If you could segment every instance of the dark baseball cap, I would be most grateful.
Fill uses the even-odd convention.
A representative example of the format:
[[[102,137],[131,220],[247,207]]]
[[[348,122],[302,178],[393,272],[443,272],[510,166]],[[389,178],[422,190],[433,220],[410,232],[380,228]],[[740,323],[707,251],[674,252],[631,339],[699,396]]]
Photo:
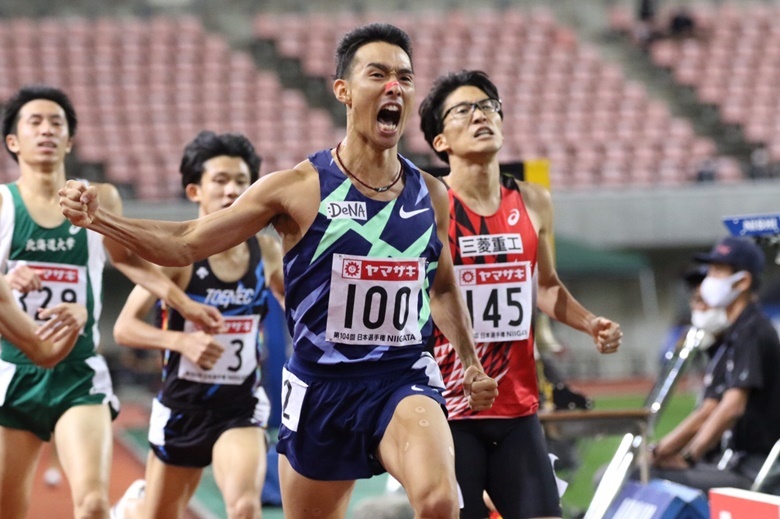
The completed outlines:
[[[702,263],[720,263],[730,265],[737,271],[748,271],[755,278],[759,277],[764,267],[765,261],[765,255],[762,249],[751,239],[730,236],[722,239],[716,244],[709,253],[702,253],[694,255],[695,260]]]

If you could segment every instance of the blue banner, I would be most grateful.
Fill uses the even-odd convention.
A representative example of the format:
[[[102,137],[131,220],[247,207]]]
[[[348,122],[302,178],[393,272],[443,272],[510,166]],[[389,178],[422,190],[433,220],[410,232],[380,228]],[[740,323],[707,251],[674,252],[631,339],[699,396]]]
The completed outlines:
[[[620,492],[606,513],[605,519],[709,519],[709,506],[703,493],[698,490],[664,480],[652,480],[647,486],[634,481],[629,481]]]
[[[750,237],[771,236],[780,235],[780,212],[775,214],[753,215],[728,216],[723,218],[723,222],[731,235],[739,237]]]

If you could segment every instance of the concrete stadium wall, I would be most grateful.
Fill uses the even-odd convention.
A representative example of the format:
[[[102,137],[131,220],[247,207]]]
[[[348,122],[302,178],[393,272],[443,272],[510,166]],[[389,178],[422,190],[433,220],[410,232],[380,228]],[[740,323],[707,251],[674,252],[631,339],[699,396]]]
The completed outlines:
[[[622,190],[595,190],[579,192],[553,192],[556,215],[555,231],[564,236],[577,237],[591,244],[616,248],[643,249],[708,245],[726,232],[720,220],[725,216],[780,211],[780,180],[731,184],[702,184],[675,187]]]

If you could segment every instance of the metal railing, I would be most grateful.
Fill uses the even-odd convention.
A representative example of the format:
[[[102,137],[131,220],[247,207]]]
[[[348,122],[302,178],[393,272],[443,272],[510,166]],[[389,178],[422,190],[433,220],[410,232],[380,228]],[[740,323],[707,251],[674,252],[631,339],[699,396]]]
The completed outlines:
[[[652,433],[659,416],[668,403],[672,392],[697,351],[711,341],[711,336],[699,328],[691,327],[688,331],[681,347],[666,364],[656,383],[651,390],[643,407],[649,412],[641,434],[631,433],[625,434],[597,487],[584,519],[602,519],[629,476],[637,461],[639,462],[640,478],[643,483],[647,483],[649,471],[649,462],[645,446],[647,434]],[[780,455],[780,446],[776,445],[777,451]]]

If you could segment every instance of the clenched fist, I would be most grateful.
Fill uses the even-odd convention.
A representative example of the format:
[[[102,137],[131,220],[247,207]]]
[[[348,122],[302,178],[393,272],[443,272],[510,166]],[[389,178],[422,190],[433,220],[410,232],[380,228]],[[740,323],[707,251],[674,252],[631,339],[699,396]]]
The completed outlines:
[[[74,225],[82,227],[87,227],[92,223],[99,206],[97,189],[94,185],[87,187],[84,183],[72,180],[68,180],[65,185],[58,192],[59,198],[59,202],[63,215]]]
[[[493,379],[485,374],[479,367],[472,365],[465,369],[463,386],[465,395],[467,396],[470,408],[475,411],[483,411],[491,408],[498,394],[497,386],[497,382]]]
[[[623,334],[619,324],[603,317],[596,317],[591,322],[591,334],[598,351],[603,354],[609,354],[617,352],[621,344]]]
[[[175,347],[176,350],[203,369],[209,370],[214,367],[224,351],[224,347],[214,340],[212,336],[202,331],[198,331],[193,333],[182,333]]]

